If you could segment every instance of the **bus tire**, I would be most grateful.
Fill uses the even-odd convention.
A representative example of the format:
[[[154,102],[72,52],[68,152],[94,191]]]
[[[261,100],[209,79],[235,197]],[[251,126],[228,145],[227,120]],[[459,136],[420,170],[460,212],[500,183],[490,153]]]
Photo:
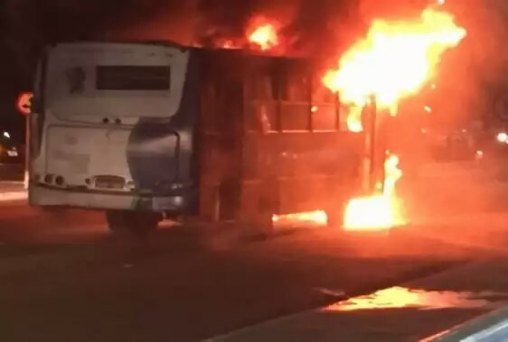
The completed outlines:
[[[115,234],[137,236],[144,236],[157,228],[158,224],[161,220],[161,215],[157,213],[125,210],[108,210],[106,213],[106,219],[109,230]]]

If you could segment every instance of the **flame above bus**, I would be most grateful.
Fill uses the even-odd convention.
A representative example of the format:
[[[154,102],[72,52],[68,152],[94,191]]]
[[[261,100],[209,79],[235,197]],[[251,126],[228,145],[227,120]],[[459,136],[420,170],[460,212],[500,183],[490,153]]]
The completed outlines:
[[[453,16],[447,12],[430,8],[423,11],[420,17],[415,20],[392,21],[382,20],[374,20],[365,38],[358,41],[340,58],[337,69],[329,70],[323,78],[324,84],[333,91],[341,93],[341,99],[344,103],[360,106],[365,104],[368,97],[374,95],[379,107],[389,109],[394,114],[401,99],[417,93],[434,75],[438,64],[445,51],[458,45],[467,34],[465,29],[457,25]],[[358,122],[349,122],[357,130]]]
[[[430,8],[423,11],[418,19],[411,21],[397,21],[375,20],[369,30],[366,37],[355,44],[340,58],[337,69],[328,70],[322,81],[330,90],[340,93],[341,101],[350,106],[347,121],[349,129],[356,132],[363,131],[362,112],[370,98],[374,97],[378,108],[384,111],[388,110],[392,115],[396,115],[400,101],[404,98],[416,94],[434,77],[438,65],[444,52],[458,45],[467,34],[466,30],[456,24],[453,16],[446,12]],[[406,223],[402,210],[402,202],[396,193],[396,185],[403,174],[399,167],[399,158],[395,155],[387,155],[384,166],[385,178],[381,193],[351,200],[346,208],[344,226],[346,230],[385,230]]]
[[[246,32],[247,38],[250,43],[258,47],[262,50],[265,51],[272,49],[276,47],[280,44],[279,31],[280,24],[277,21],[268,19],[263,17],[255,17],[251,22]]]

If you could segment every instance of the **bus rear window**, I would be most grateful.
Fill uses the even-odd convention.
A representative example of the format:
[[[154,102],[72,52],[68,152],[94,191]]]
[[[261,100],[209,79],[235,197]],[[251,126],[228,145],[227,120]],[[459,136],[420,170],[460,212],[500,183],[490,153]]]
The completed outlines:
[[[170,66],[97,66],[96,88],[99,90],[170,90]]]

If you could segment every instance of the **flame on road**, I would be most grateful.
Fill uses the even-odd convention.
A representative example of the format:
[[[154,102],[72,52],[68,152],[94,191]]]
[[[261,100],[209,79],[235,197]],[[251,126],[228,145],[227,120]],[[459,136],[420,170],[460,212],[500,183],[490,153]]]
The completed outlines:
[[[279,29],[279,24],[275,21],[269,20],[262,17],[253,19],[247,30],[247,37],[249,42],[257,46],[262,50],[265,51],[269,50],[278,46],[280,42],[278,33]]]
[[[402,176],[402,172],[399,168],[399,158],[395,155],[390,155],[385,162],[385,179],[381,194],[353,199],[347,205],[344,217],[344,226],[345,230],[353,231],[358,230],[384,230],[403,225],[406,221],[403,214],[401,199],[396,194],[396,183]]]
[[[301,224],[317,226],[325,226],[327,223],[327,214],[323,211],[314,211],[310,212],[295,213],[283,215],[273,215],[272,220],[273,224],[280,227],[285,226],[289,226],[297,224]]]

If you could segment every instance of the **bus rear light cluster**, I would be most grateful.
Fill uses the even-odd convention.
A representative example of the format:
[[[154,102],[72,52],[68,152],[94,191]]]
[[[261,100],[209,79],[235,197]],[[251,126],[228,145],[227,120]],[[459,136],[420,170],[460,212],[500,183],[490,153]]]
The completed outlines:
[[[34,180],[37,182],[41,181],[46,184],[51,185],[63,186],[65,183],[65,179],[63,176],[51,174],[47,174],[42,177],[41,175],[37,174],[34,176]]]
[[[52,184],[54,179],[54,175],[50,174],[46,174],[44,178],[44,182],[48,184]]]
[[[59,186],[63,186],[64,184],[64,178],[61,176],[57,176],[55,179],[55,184]]]

